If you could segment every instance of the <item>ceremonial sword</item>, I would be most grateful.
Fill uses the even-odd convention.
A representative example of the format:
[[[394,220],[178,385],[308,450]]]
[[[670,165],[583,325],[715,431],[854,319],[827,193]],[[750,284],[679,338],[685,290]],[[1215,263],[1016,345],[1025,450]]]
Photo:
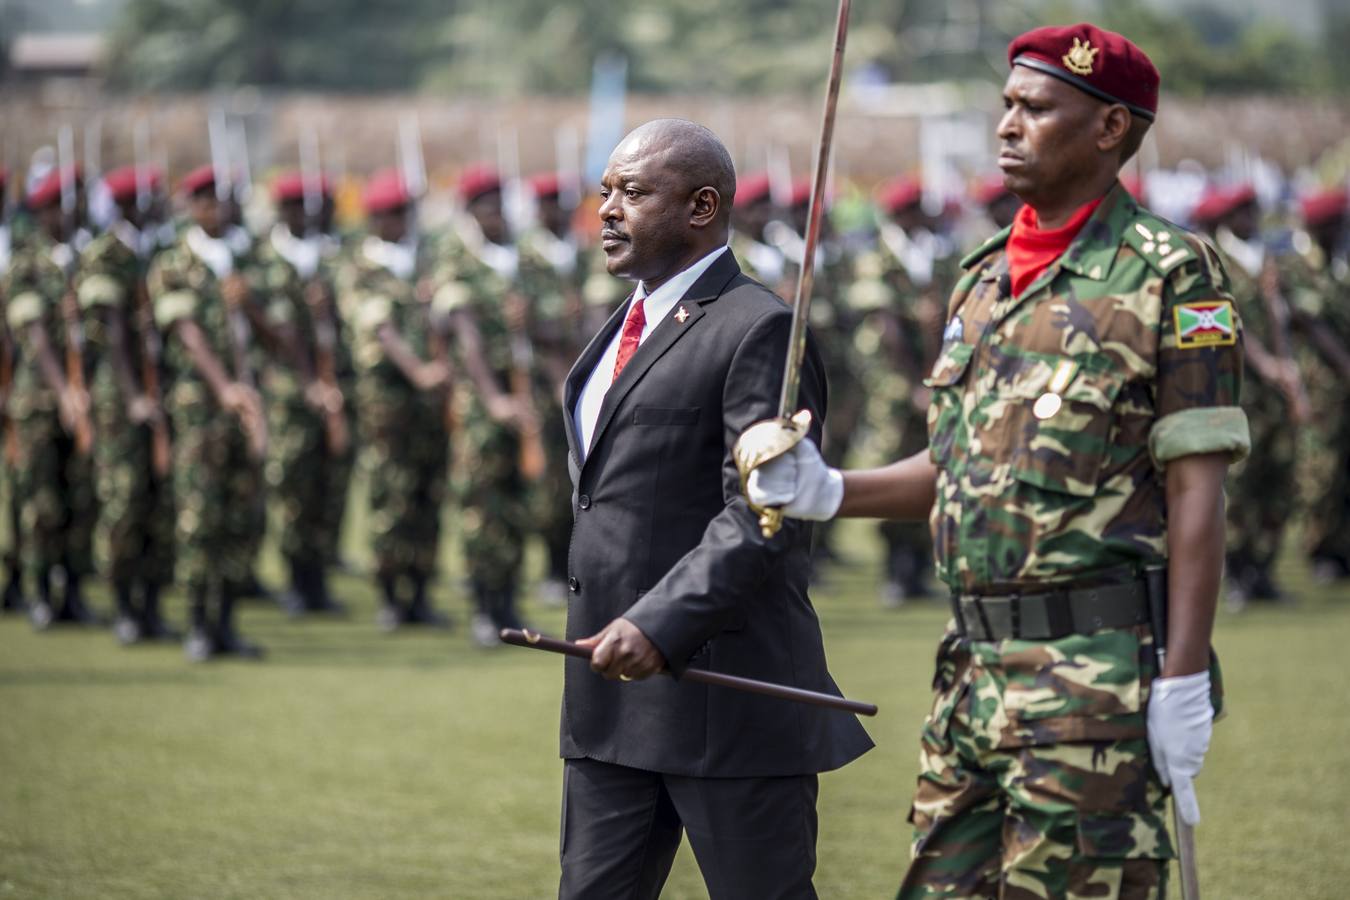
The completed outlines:
[[[793,314],[777,416],[751,425],[741,434],[732,450],[741,479],[743,492],[750,473],[760,465],[788,452],[805,437],[811,424],[810,410],[797,410],[801,368],[805,354],[815,260],[822,224],[825,191],[830,162],[851,0],[839,0],[835,38],[812,185],[804,250],[793,303]],[[751,506],[760,515],[759,524],[764,538],[770,538],[780,530],[783,520],[782,509]]]

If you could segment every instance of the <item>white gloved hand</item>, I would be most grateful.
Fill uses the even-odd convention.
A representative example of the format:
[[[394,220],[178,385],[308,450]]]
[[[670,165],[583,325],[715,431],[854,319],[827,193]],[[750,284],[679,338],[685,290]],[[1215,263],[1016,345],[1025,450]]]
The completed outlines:
[[[1198,824],[1200,816],[1193,780],[1200,772],[1212,733],[1213,711],[1210,696],[1211,686],[1209,672],[1205,671],[1191,675],[1153,680],[1147,712],[1147,732],[1153,765],[1163,784],[1171,786],[1177,813],[1182,822],[1192,826]]]
[[[807,438],[797,443],[792,450],[755,468],[747,480],[746,493],[751,502],[760,508],[782,508],[787,517],[816,521],[832,519],[842,503],[844,488],[841,472],[826,465],[814,443]]]

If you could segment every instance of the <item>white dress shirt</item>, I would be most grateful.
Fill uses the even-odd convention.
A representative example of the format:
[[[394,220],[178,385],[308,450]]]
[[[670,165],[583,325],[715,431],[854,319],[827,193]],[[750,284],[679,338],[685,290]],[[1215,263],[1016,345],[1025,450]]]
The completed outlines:
[[[639,347],[669,315],[677,304],[700,277],[728,248],[724,246],[709,253],[647,295],[645,284],[640,281],[624,313],[625,321],[632,302],[643,299],[645,324],[639,340]],[[573,411],[574,424],[579,438],[580,462],[585,459],[596,428],[601,407],[613,379],[613,373],[623,330],[621,326],[612,337],[605,351],[588,377]]]

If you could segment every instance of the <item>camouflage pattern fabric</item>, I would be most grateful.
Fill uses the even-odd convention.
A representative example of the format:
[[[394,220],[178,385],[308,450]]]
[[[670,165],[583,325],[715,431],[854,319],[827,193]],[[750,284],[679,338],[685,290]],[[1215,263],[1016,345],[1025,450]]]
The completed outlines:
[[[1166,562],[1166,522],[1162,470],[1171,459],[1213,451],[1240,458],[1248,448],[1245,418],[1238,404],[1242,366],[1239,330],[1218,258],[1201,242],[1145,211],[1117,184],[1065,253],[1018,298],[1004,295],[1006,231],[969,256],[950,304],[944,344],[931,376],[930,452],[939,474],[931,523],[939,575],[953,591],[988,594],[1105,578],[1108,571]],[[1155,671],[1147,628],[1106,630],[1049,641],[974,642],[949,632],[939,649],[934,704],[923,735],[919,783],[912,818],[915,828],[914,860],[899,897],[1158,897],[1171,849],[1162,817],[1164,796],[1150,765],[1145,731],[1147,690]],[[1188,311],[1208,315],[1199,331],[1185,324]]]
[[[174,521],[171,486],[156,476],[152,466],[152,435],[149,426],[132,424],[127,407],[133,398],[125,396],[113,367],[108,315],[114,308],[120,313],[132,375],[139,386],[144,346],[143,327],[153,327],[136,307],[136,291],[147,267],[132,249],[110,231],[96,239],[83,253],[76,285],[92,364],[89,382],[95,435],[94,460],[99,512],[95,533],[96,554],[109,580],[115,583],[139,579],[151,584],[164,585],[173,583]]]
[[[264,496],[262,466],[249,457],[247,438],[237,417],[219,408],[203,377],[196,371],[175,327],[188,318],[197,324],[214,354],[235,377],[229,315],[217,275],[192,251],[185,238],[160,254],[151,265],[147,280],[157,323],[165,335],[164,356],[170,380],[165,401],[174,436],[173,496],[176,513],[176,580],[193,595],[219,599],[226,593],[237,593],[250,578],[261,535],[258,508]],[[234,270],[247,273],[251,258],[237,257]]]
[[[14,254],[6,280],[6,320],[15,341],[17,358],[8,412],[17,431],[20,454],[15,489],[20,508],[20,553],[26,573],[38,579],[60,564],[79,577],[93,573],[92,535],[97,513],[91,458],[79,456],[59,420],[57,397],[42,378],[30,340],[32,326],[42,327],[59,364],[64,367],[66,328],[60,305],[69,285],[64,269],[52,256],[70,248],[60,248],[38,231]]]
[[[462,358],[458,367],[461,377],[457,398],[463,421],[461,452],[458,462],[458,492],[461,508],[461,533],[470,579],[479,591],[510,592],[517,587],[526,537],[531,529],[531,503],[529,487],[519,470],[520,439],[514,427],[494,421],[468,380]],[[503,392],[509,392],[513,359],[510,330],[501,307],[508,290],[523,290],[517,280],[508,280],[482,261],[456,233],[447,234],[440,252],[435,303],[439,315],[471,315],[480,335],[485,362]]]
[[[354,357],[357,375],[356,396],[363,448],[362,464],[369,477],[369,522],[372,549],[380,575],[390,576],[406,574],[425,577],[435,572],[440,529],[440,511],[445,498],[448,469],[449,437],[445,429],[444,394],[423,392],[414,387],[384,352],[377,335],[383,325],[391,325],[422,360],[432,358],[432,327],[429,305],[417,296],[417,281],[431,271],[431,247],[419,246],[417,268],[412,279],[399,278],[360,248],[352,254],[348,284]]]

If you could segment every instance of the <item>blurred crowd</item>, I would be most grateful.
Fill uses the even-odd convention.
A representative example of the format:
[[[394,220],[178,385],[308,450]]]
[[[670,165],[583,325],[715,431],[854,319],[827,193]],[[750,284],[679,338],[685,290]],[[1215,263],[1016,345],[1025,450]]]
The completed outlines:
[[[263,652],[235,628],[237,602],[262,594],[296,617],[343,614],[346,606],[330,591],[353,473],[359,468],[368,486],[364,516],[384,630],[450,624],[437,593],[441,527],[451,522],[462,545],[472,641],[491,647],[501,627],[520,627],[524,548],[533,539],[545,547],[546,571],[535,602],[565,605],[572,505],[561,395],[570,364],[632,289],[606,273],[594,200],[575,173],[505,174],[478,164],[432,192],[415,166],[374,173],[357,186],[337,186],[314,164],[253,186],[219,157],[175,178],[146,163],[89,173],[48,147],[22,172],[0,172],[4,217],[0,230],[0,385],[9,545],[5,555],[3,609],[28,616],[35,628],[104,622],[85,599],[91,579],[103,579],[115,600],[111,625],[122,643],[180,639],[190,660]],[[1287,600],[1272,566],[1294,522],[1299,556],[1322,581],[1350,579],[1350,249],[1347,191],[1191,170],[1124,179],[1137,201],[1203,233],[1224,262],[1243,327],[1246,371],[1242,400],[1252,428],[1252,457],[1230,475],[1226,594],[1230,606]],[[831,465],[881,463],[924,449],[929,392],[923,381],[941,345],[948,296],[962,275],[961,258],[1012,220],[1020,204],[993,174],[971,178],[963,196],[936,196],[916,174],[833,192],[816,261],[810,322],[825,359],[830,388],[824,450]],[[744,270],[791,302],[804,254],[811,184],[744,171],[734,197],[732,249]],[[931,550],[924,526],[884,522],[881,604],[893,608],[930,593]],[[288,582],[272,592],[258,582],[257,557],[269,529],[288,566]],[[826,527],[815,549],[818,579],[852,555]],[[337,202],[347,189],[361,221],[338,225]],[[173,587],[186,597],[185,615],[167,614],[161,599]]]

